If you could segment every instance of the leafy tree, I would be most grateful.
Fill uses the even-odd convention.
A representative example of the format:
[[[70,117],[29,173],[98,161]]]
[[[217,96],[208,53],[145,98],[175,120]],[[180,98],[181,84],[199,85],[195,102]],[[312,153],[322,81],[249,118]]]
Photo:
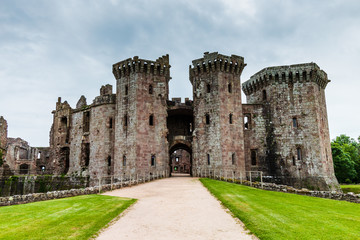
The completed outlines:
[[[353,139],[348,136],[342,134],[332,141],[331,145],[334,164],[335,174],[339,182],[342,183],[360,182],[360,143]],[[360,140],[360,136],[358,139]]]

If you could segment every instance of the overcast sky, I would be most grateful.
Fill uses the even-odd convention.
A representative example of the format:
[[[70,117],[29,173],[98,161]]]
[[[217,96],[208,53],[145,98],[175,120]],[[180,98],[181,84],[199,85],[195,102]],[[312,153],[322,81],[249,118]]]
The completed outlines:
[[[191,85],[188,76],[188,67],[194,59],[201,58],[206,51],[215,51],[227,55],[236,54],[244,57],[247,64],[242,76],[242,82],[246,81],[254,74],[265,67],[310,62],[315,62],[326,72],[331,81],[326,89],[328,116],[331,138],[343,133],[356,139],[360,134],[360,121],[359,98],[360,82],[358,74],[360,67],[360,0],[297,1],[286,0],[208,0],[204,1],[188,0],[181,1],[157,0],[146,1],[112,0],[75,1],[67,0],[56,1],[2,0],[0,6],[0,113],[8,122],[9,137],[20,137],[26,140],[33,146],[48,146],[49,132],[52,122],[51,111],[55,109],[55,103],[60,96],[74,107],[81,95],[85,95],[89,104],[98,95],[101,85],[108,84],[116,85],[112,72],[112,64],[133,56],[153,60],[164,54],[169,54],[171,66],[170,97],[192,97]]]

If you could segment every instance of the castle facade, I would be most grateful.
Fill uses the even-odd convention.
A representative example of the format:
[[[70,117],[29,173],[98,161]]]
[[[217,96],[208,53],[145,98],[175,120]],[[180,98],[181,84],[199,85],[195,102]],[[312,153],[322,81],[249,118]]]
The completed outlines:
[[[325,98],[325,89],[329,81],[325,72],[314,63],[299,64],[266,68],[253,75],[250,79],[241,84],[240,78],[245,65],[244,58],[236,55],[227,56],[219,54],[206,52],[202,58],[194,60],[189,68],[189,76],[193,89],[193,100],[185,99],[185,103],[178,98],[169,99],[170,64],[168,54],[153,61],[135,57],[113,64],[113,72],[116,82],[114,93],[111,85],[102,86],[98,97],[89,105],[83,95],[74,108],[59,98],[53,113],[53,124],[50,135],[51,166],[55,174],[64,174],[79,173],[92,177],[112,175],[118,176],[132,174],[144,175],[159,172],[176,172],[180,171],[180,165],[176,163],[176,152],[186,151],[188,160],[181,164],[181,169],[195,176],[205,172],[209,174],[225,174],[245,178],[248,171],[262,171],[265,177],[294,186],[325,190],[338,189],[338,183],[334,175]],[[248,104],[242,104],[241,91],[245,93]]]

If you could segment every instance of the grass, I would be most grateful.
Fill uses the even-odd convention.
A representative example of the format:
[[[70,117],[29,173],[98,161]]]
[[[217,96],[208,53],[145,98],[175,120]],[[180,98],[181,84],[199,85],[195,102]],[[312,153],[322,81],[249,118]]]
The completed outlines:
[[[261,239],[356,239],[360,239],[360,204],[298,195],[286,193],[267,191],[246,186],[240,185],[208,179],[200,179],[204,186],[216,197],[238,218],[243,222],[248,229]]]
[[[341,185],[341,189],[342,189],[344,193],[352,192],[356,194],[360,194],[360,185]]]
[[[88,239],[91,237],[128,207],[136,201],[135,199],[122,198],[109,196],[97,195],[85,195],[61,199],[38,202],[20,205],[8,206],[0,208],[0,239],[9,239],[13,240],[20,239]]]

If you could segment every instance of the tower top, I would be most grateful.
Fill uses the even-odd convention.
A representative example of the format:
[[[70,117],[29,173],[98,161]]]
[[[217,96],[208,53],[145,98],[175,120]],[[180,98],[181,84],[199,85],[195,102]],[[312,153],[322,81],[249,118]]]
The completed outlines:
[[[141,73],[158,75],[165,76],[169,77],[170,81],[170,73],[169,55],[167,54],[159,58],[154,61],[149,60],[141,59],[137,56],[121,61],[112,65],[113,73],[116,79],[120,79],[121,77],[128,76],[132,73]]]
[[[244,58],[240,56],[236,55],[227,56],[220,54],[217,52],[210,53],[205,51],[203,58],[197,59],[192,61],[193,66],[189,65],[189,70],[190,80],[194,76],[204,73],[216,72],[219,71],[223,72],[232,73],[240,76],[243,70],[246,65],[244,62]]]
[[[320,86],[321,88],[325,89],[326,85],[330,82],[325,71],[321,70],[319,66],[315,63],[311,62],[312,63],[308,63],[289,65],[268,67],[263,69],[250,77],[250,79],[242,84],[242,88],[245,94],[248,95],[261,89],[266,86],[280,82],[288,83],[301,82],[314,82]]]

